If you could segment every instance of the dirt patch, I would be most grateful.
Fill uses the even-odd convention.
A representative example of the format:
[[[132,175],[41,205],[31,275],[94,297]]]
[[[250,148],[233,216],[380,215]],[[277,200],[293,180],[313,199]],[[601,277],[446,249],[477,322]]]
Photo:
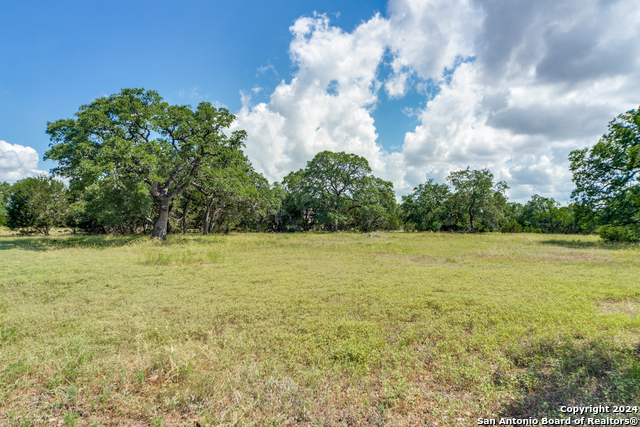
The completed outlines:
[[[633,317],[640,314],[640,302],[635,300],[627,299],[620,300],[608,300],[600,301],[597,305],[599,309],[608,314],[624,313]]]
[[[602,254],[588,253],[576,251],[545,251],[543,252],[533,252],[519,253],[479,252],[472,255],[477,258],[492,259],[511,259],[521,261],[537,261],[561,263],[572,262],[603,263],[612,261],[611,257]]]
[[[400,254],[380,253],[376,254],[367,254],[364,256],[369,257],[384,258],[397,259],[419,263],[426,264],[444,264],[445,260],[440,258],[432,257],[424,255]]]
[[[383,235],[375,233],[369,233],[371,234],[366,234],[366,236],[371,237],[383,238],[387,238],[390,236],[386,235]]]

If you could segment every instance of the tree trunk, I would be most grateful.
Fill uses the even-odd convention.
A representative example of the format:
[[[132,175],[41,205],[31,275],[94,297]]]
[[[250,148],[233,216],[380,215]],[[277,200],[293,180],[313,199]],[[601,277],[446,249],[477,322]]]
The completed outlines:
[[[474,233],[476,233],[475,232],[474,215],[470,214],[470,218],[471,232]]]
[[[183,235],[187,235],[188,228],[188,224],[187,220],[188,208],[193,194],[194,193],[190,194],[185,203],[183,210]]]
[[[203,234],[209,234],[210,230],[210,224],[212,220],[211,217],[211,213],[213,202],[213,198],[212,198],[206,203],[205,208],[205,214],[203,230]]]
[[[208,234],[208,229],[209,213],[209,209],[208,205],[205,205],[205,213],[203,225],[203,234]]]
[[[159,201],[159,214],[154,226],[152,233],[152,237],[156,238],[167,239],[167,226],[169,215],[169,198],[165,195],[160,196],[155,199]]]
[[[211,216],[209,224],[209,233],[211,233],[213,229],[213,225],[219,220],[221,216],[222,208],[217,208],[211,215]]]
[[[170,201],[168,211],[167,230],[167,234],[171,234],[172,233],[172,229],[171,220],[170,214],[173,207],[173,203],[171,202]]]

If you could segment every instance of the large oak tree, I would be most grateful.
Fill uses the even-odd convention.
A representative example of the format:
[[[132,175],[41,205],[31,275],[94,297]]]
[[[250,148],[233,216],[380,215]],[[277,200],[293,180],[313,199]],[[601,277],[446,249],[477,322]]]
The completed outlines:
[[[497,226],[500,221],[507,202],[505,193],[508,188],[506,182],[502,181],[494,184],[493,179],[493,175],[488,169],[476,170],[471,170],[467,169],[450,173],[447,180],[454,189],[453,202],[466,212],[469,220],[471,231],[476,232],[477,219],[483,219]]]
[[[640,108],[620,115],[608,124],[609,132],[603,136],[595,146],[570,152],[571,169],[576,187],[572,194],[577,207],[580,222],[590,221],[597,225],[608,225],[632,227],[640,227]]]
[[[450,200],[452,195],[449,187],[445,184],[436,184],[431,178],[425,183],[421,184],[413,189],[413,192],[408,195],[402,197],[402,203],[401,208],[403,216],[407,226],[414,227],[419,231],[440,231],[444,226],[453,214],[450,210]],[[451,224],[453,220],[448,222]]]
[[[363,229],[387,228],[395,219],[396,206],[392,183],[383,180],[374,176],[367,160],[360,156],[343,152],[324,151],[319,153],[302,169],[291,173],[284,178],[283,185],[287,194],[286,209],[290,211],[290,215],[310,224],[318,224],[334,231],[351,227]]]
[[[236,118],[225,108],[217,109],[207,102],[200,103],[196,109],[182,105],[170,105],[162,100],[157,92],[140,89],[123,89],[120,93],[100,98],[89,104],[81,106],[75,118],[59,120],[46,126],[52,142],[50,150],[46,152],[45,158],[58,162],[58,167],[52,169],[54,173],[90,184],[104,177],[133,179],[146,183],[157,206],[157,216],[155,220],[152,237],[166,238],[170,201],[194,183],[201,171],[210,166],[211,160],[226,150],[240,150],[247,135],[244,131],[236,131],[229,134],[223,133]]]

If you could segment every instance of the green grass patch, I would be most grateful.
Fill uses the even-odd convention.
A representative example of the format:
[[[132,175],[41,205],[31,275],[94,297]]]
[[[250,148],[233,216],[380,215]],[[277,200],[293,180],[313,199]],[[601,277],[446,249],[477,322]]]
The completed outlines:
[[[139,237],[53,235],[48,237],[0,235],[0,424],[15,425],[222,425],[248,426],[253,425],[472,425],[477,418],[562,416],[560,406],[637,404],[640,400],[640,255],[637,245],[602,245],[596,237],[523,234],[458,235],[422,233],[355,234],[234,234],[222,236],[172,236],[165,242]]]

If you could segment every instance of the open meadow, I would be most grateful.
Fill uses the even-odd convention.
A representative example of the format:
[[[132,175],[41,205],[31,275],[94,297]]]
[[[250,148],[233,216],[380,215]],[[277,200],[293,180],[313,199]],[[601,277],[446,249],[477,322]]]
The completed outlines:
[[[19,237],[6,234],[0,237],[0,425],[155,426],[436,426],[475,425],[477,418],[562,416],[560,405],[636,404],[640,403],[640,251],[638,246],[604,245],[598,237],[527,234],[346,233],[252,234],[169,236],[169,241],[152,241],[147,237],[81,236]]]

